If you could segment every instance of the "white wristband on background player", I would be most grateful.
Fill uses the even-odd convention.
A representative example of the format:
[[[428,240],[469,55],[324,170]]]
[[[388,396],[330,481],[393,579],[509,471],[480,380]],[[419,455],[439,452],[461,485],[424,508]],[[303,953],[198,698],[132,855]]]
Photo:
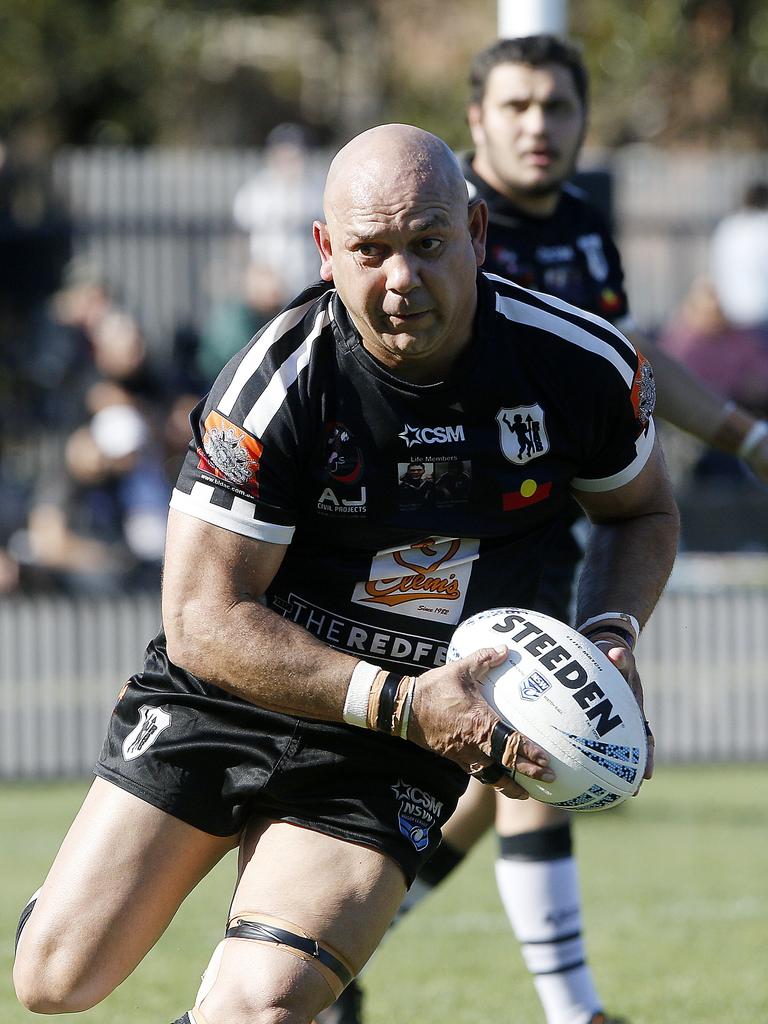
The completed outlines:
[[[356,664],[351,677],[345,699],[343,714],[343,722],[363,728],[367,728],[367,719],[370,695],[375,678],[381,670],[378,666],[362,661]]]
[[[630,614],[625,612],[614,611],[602,613],[586,620],[577,627],[578,631],[582,633],[587,628],[605,623],[606,631],[609,631],[611,622],[624,624],[632,633],[634,637],[634,642],[636,643],[640,633],[640,627],[637,618]]]
[[[742,441],[737,451],[738,458],[747,459],[768,435],[768,424],[764,421],[756,421],[749,430]]]

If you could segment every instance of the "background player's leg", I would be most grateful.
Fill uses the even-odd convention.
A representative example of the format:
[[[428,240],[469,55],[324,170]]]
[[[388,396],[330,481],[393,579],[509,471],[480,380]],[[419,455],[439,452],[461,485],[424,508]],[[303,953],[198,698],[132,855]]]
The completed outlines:
[[[427,896],[460,864],[467,853],[494,823],[495,811],[495,791],[471,778],[468,788],[460,799],[456,810],[444,827],[442,843],[421,870],[401,902],[391,926],[395,927],[405,915]],[[362,1004],[363,994],[358,982],[354,981],[334,1004],[317,1016],[317,1024],[359,1024],[362,1020]]]
[[[497,827],[500,851],[496,864],[496,877],[500,895],[511,925],[520,944],[525,963],[532,975],[549,1024],[586,1024],[600,1008],[600,1001],[586,960],[581,921],[581,906],[576,862],[573,856],[569,815],[534,800],[512,801],[499,797],[497,812]]]
[[[65,839],[20,936],[13,976],[18,996],[28,1008],[44,1013],[81,1011],[100,1001],[129,975],[166,928],[184,898],[225,853],[235,845],[236,837],[222,838],[206,834],[97,777]]]
[[[306,934],[347,962],[355,973],[360,970],[379,942],[402,899],[406,883],[400,867],[390,858],[371,849],[288,824],[263,822],[250,825],[241,845],[241,873],[229,919],[243,914],[257,921],[260,916],[283,921],[285,928]],[[197,1003],[207,1024],[249,1024],[254,1020],[278,1020],[283,1024],[306,1024],[335,997],[328,980],[316,965],[281,945],[244,938],[226,938],[204,979]]]
[[[415,906],[447,877],[458,866],[469,851],[495,822],[495,790],[471,778],[467,790],[461,798],[454,813],[444,827],[442,843],[420,871],[411,888],[403,899],[394,923]]]

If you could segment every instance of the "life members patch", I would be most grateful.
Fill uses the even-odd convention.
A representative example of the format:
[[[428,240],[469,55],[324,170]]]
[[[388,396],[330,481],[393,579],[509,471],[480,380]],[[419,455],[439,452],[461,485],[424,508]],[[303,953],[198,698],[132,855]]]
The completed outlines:
[[[656,389],[653,371],[649,362],[642,354],[638,352],[639,364],[635,375],[631,394],[631,398],[636,417],[642,428],[646,426],[653,412],[656,401]]]
[[[260,461],[263,450],[262,444],[242,428],[222,417],[217,411],[213,411],[205,418],[201,457],[199,468],[218,477],[226,479],[258,497],[258,477]]]

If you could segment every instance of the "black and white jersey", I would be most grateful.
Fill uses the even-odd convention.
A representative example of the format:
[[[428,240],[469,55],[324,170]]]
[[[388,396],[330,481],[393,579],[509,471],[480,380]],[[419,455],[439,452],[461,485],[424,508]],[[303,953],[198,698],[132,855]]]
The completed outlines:
[[[629,308],[620,256],[604,218],[581,190],[570,184],[564,185],[555,211],[550,216],[538,217],[526,214],[477,175],[471,167],[470,156],[462,157],[462,166],[471,196],[481,196],[489,207],[489,222],[484,270],[499,275],[525,287],[555,295],[579,307],[616,322],[628,320]]]
[[[170,505],[175,509],[247,537],[288,546],[284,560],[265,597],[270,607],[332,646],[384,666],[419,672],[443,663],[448,638],[460,620],[484,608],[510,604],[531,605],[549,537],[562,518],[573,486],[586,491],[611,490],[633,479],[644,466],[653,445],[653,383],[644,360],[612,324],[561,301],[526,290],[493,276],[478,274],[478,309],[471,342],[445,382],[417,386],[393,376],[366,351],[336,291],[322,283],[304,292],[229,363],[193,416],[194,437]]]

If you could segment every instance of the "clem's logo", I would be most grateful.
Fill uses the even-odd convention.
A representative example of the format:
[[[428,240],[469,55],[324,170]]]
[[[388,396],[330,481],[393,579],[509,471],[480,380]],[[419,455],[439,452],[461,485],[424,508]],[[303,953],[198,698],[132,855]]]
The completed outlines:
[[[479,556],[479,540],[470,538],[429,537],[410,545],[377,552],[372,562],[367,580],[356,583],[352,597],[353,603],[377,607],[383,611],[390,611],[419,618],[438,618],[448,623],[456,624],[460,619],[474,562]]]

